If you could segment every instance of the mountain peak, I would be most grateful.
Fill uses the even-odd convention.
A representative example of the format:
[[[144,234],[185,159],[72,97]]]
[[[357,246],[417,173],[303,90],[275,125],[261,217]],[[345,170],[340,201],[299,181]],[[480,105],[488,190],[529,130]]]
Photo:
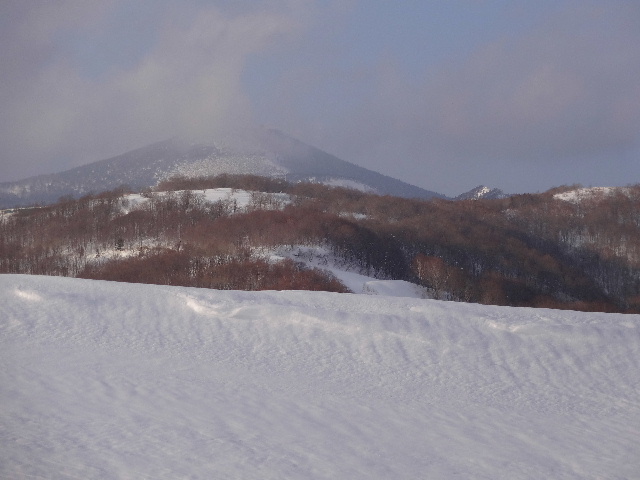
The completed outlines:
[[[279,131],[263,128],[233,137],[194,142],[185,139],[175,138],[136,149],[118,156],[92,163],[56,174],[38,176],[15,182],[0,183],[0,208],[53,202],[62,196],[70,195],[76,197],[90,193],[113,189],[125,185],[138,189],[153,187],[161,181],[173,176],[195,177],[228,174],[246,174],[282,178],[292,182],[309,182],[336,185],[356,185],[359,189],[377,193],[409,198],[446,198],[445,196],[404,182],[340,159],[328,153],[293,138]]]
[[[497,188],[491,188],[483,185],[479,185],[471,190],[462,194],[457,196],[454,200],[467,200],[490,199],[495,199],[504,198],[508,196],[501,190]]]

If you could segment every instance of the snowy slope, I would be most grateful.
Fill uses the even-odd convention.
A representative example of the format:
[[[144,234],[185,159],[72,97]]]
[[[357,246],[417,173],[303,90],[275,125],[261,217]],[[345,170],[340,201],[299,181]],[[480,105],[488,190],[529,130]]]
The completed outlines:
[[[309,268],[317,268],[328,271],[344,284],[350,291],[356,294],[393,296],[394,297],[425,298],[431,298],[430,293],[427,289],[416,284],[402,280],[379,279],[359,273],[362,266],[345,264],[344,260],[332,255],[329,249],[321,246],[295,245],[293,246],[283,246],[273,251],[269,251],[262,255],[272,261],[279,261],[287,258],[303,264]]]
[[[457,196],[454,200],[468,200],[491,199],[496,199],[505,198],[509,196],[501,190],[497,188],[491,188],[481,185],[469,191],[464,193]]]
[[[580,188],[560,193],[554,195],[555,199],[569,202],[577,204],[584,200],[598,200],[605,199],[610,196],[619,193],[624,195],[628,195],[631,189],[624,187],[589,187],[587,188]]]
[[[270,209],[277,205],[280,209],[291,202],[291,198],[288,194],[280,193],[268,193],[228,188],[214,188],[216,189],[192,190],[187,191],[193,195],[202,199],[203,202],[213,203],[218,202],[229,202],[235,205],[239,212],[245,212],[253,207],[255,202],[261,199],[264,203],[259,207],[262,209]],[[131,210],[141,207],[149,201],[149,197],[141,194],[126,194],[123,197],[127,206],[123,212],[126,213]],[[185,191],[179,190],[168,192],[155,192],[152,194],[161,197],[168,195],[181,196]]]
[[[415,299],[305,292],[241,292],[124,284],[63,278],[0,275],[0,478],[75,478],[372,479],[462,478],[467,479],[638,479],[640,460],[640,316],[491,307]]]
[[[0,182],[0,209],[36,203],[51,203],[65,195],[80,196],[112,189],[125,185],[138,189],[155,186],[158,182],[176,175],[191,177],[210,176],[225,174],[248,174],[286,179],[292,182],[307,181],[353,187],[361,190],[405,197],[428,198],[444,198],[444,196],[378,173],[348,162],[273,130],[261,129],[256,132],[247,133],[248,137],[238,141],[227,143],[219,139],[196,142],[177,139],[171,139],[153,144],[113,157],[58,173],[33,177],[14,182]]]

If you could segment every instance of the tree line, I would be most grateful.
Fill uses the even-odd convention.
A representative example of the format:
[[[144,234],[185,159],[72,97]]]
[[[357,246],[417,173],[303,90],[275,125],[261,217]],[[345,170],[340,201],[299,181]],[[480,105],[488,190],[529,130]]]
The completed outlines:
[[[402,279],[422,284],[435,298],[490,304],[640,313],[640,184],[606,196],[586,198],[578,202],[563,201],[553,196],[576,186],[561,187],[541,194],[518,195],[499,200],[431,201],[405,199],[310,183],[293,183],[265,177],[224,175],[199,178],[173,178],[142,194],[148,199],[134,208],[122,189],[76,199],[66,198],[53,205],[19,210],[0,216],[0,272],[41,274],[227,289],[312,289],[347,291],[330,273],[287,261],[267,261],[256,252],[281,246],[320,245],[329,249],[338,261],[367,275],[388,279]],[[239,210],[230,199],[207,203],[201,191],[210,188],[228,188],[264,192],[254,195],[251,208]],[[266,209],[270,193],[288,193],[291,204]]]

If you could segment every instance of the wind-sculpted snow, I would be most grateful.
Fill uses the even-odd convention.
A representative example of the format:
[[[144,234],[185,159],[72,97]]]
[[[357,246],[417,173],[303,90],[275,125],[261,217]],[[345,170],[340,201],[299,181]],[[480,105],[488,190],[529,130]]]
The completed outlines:
[[[639,478],[640,455],[640,315],[595,314],[483,306],[415,299],[311,292],[254,292],[220,291],[32,276],[0,275],[0,478],[71,478],[414,479],[418,478],[551,479]]]

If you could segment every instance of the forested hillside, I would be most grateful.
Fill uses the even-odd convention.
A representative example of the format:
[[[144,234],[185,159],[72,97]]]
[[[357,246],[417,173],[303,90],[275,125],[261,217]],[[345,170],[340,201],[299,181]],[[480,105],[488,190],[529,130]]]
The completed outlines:
[[[433,298],[490,304],[640,313],[640,185],[580,196],[568,194],[578,187],[563,187],[540,194],[519,195],[496,200],[411,200],[313,184],[287,182],[262,177],[225,175],[198,179],[174,178],[143,194],[133,195],[122,189],[79,199],[63,199],[51,206],[5,211],[0,217],[0,272],[54,275],[224,289],[296,289],[346,291],[345,287],[326,270],[308,267],[292,260],[274,260],[269,253],[282,246],[323,246],[346,267],[377,278],[408,280],[423,285]],[[233,195],[207,201],[206,191],[223,188],[245,192],[247,203],[241,206]]]

